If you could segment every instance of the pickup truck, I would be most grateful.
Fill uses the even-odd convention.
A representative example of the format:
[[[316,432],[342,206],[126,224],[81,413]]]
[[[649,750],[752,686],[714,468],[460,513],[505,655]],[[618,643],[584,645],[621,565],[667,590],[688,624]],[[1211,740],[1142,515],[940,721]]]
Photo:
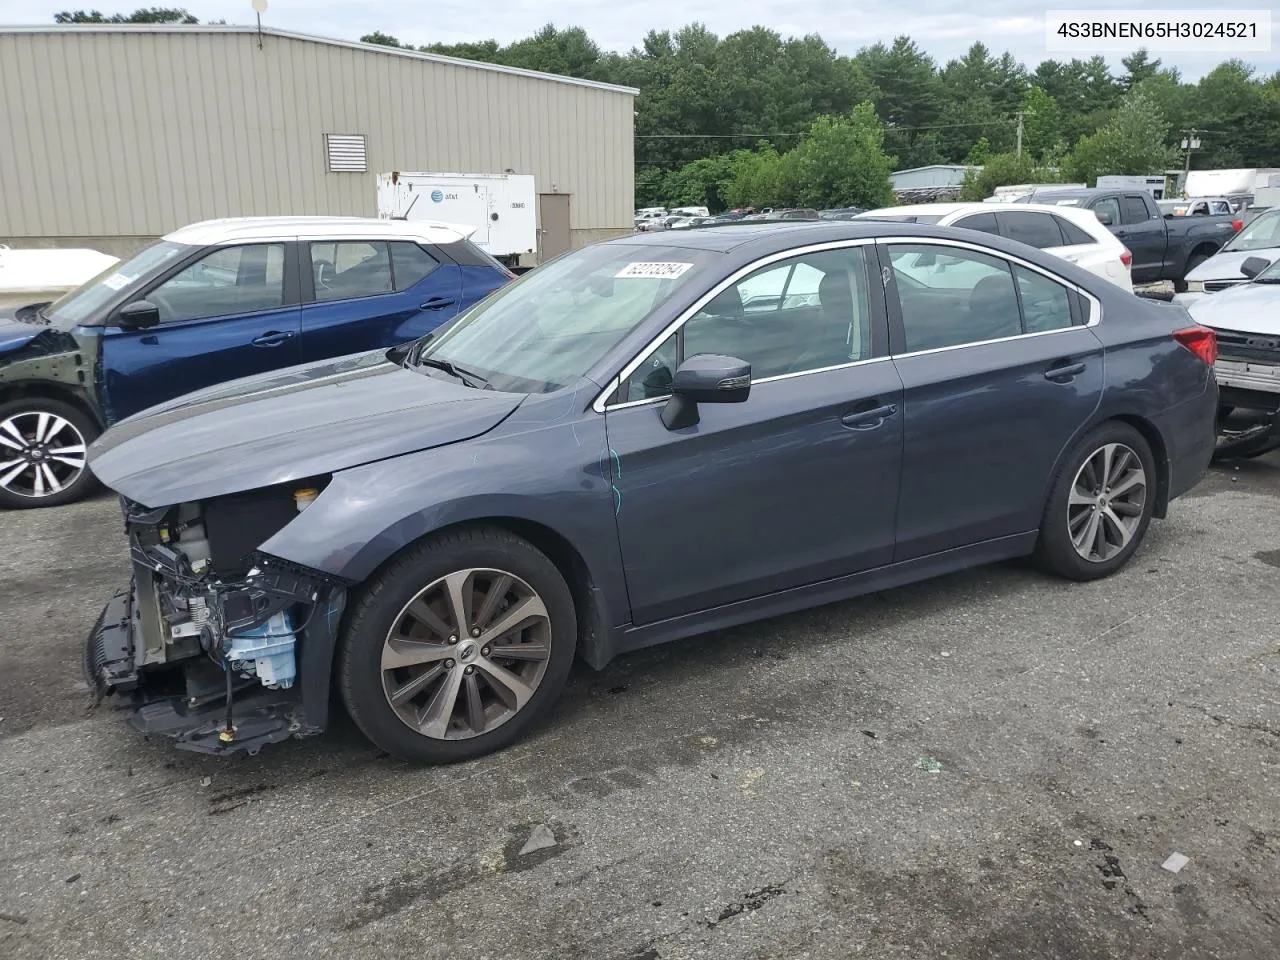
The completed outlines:
[[[1133,257],[1131,274],[1134,285],[1163,281],[1172,281],[1176,292],[1186,292],[1186,274],[1216,253],[1244,224],[1238,216],[1229,215],[1163,216],[1152,195],[1142,190],[1042,189],[1019,201],[1041,204],[1070,205],[1092,210],[1098,218],[1129,250]]]

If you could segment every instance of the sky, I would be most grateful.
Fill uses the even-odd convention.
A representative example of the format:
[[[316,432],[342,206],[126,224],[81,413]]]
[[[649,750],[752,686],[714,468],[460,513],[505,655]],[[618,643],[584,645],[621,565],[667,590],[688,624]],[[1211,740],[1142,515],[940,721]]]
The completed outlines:
[[[869,3],[856,0],[756,0],[749,8],[739,0],[685,0],[673,5],[624,4],[614,0],[494,0],[435,0],[429,3],[410,0],[270,0],[263,25],[352,41],[377,29],[414,45],[495,39],[504,44],[525,37],[550,21],[560,27],[581,26],[605,49],[624,52],[639,44],[648,29],[674,29],[691,22],[700,22],[721,36],[759,23],[787,36],[816,32],[842,54],[853,54],[861,47],[906,33],[940,64],[962,55],[974,41],[980,40],[998,54],[1008,50],[1030,67],[1045,58],[1069,59],[1073,55],[1046,52],[1044,12],[1048,9],[1107,8],[1098,0],[1033,4],[1022,0],[913,0],[907,3]],[[254,23],[251,0],[105,0],[0,0],[0,24],[50,23],[55,12],[82,6],[107,13],[130,12],[140,6],[184,6],[202,21],[225,19],[230,23]],[[1222,53],[1156,52],[1165,64],[1180,67],[1186,80],[1194,80],[1230,55]],[[1131,0],[1132,7],[1146,9],[1216,9],[1208,0],[1164,0],[1146,4]],[[1280,70],[1280,50],[1239,54],[1265,75]],[[1248,0],[1237,5],[1265,9],[1268,5]],[[1106,54],[1108,61],[1118,67],[1120,54]]]

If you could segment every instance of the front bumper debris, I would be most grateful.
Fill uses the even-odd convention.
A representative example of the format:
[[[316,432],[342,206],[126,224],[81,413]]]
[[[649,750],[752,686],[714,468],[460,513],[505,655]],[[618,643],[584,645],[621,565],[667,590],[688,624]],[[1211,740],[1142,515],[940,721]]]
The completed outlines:
[[[193,657],[170,663],[149,664],[143,624],[148,614],[135,580],[109,600],[85,640],[83,659],[85,677],[98,704],[111,694],[119,698],[118,708],[132,711],[129,724],[144,735],[169,738],[178,749],[215,755],[256,754],[267,744],[318,734],[327,727],[330,669],[337,628],[346,593],[338,586],[325,586],[317,597],[318,610],[300,640],[299,682],[286,689],[269,689],[252,677],[232,675],[232,727],[228,736],[225,669],[208,656]]]

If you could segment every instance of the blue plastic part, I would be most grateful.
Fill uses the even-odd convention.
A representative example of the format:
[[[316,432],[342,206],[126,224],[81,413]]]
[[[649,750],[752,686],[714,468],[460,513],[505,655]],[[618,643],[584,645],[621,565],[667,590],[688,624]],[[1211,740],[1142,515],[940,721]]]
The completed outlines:
[[[242,630],[231,638],[226,658],[233,668],[245,673],[256,675],[264,686],[274,689],[286,689],[292,686],[296,677],[295,649],[296,639],[288,614],[283,611],[274,615],[265,623],[253,628]]]

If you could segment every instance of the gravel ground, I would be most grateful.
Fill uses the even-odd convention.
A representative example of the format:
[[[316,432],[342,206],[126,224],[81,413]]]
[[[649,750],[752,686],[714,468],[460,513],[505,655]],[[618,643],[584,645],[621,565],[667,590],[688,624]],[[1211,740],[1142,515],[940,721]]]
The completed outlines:
[[[137,737],[111,709],[88,711],[78,664],[80,640],[126,569],[117,505],[109,499],[0,517],[0,954],[7,958],[422,957],[642,960],[713,958],[1260,958],[1280,956],[1280,456],[1216,470],[1152,530],[1144,549],[1121,575],[1089,586],[1056,582],[1016,564],[999,565],[629,656],[599,674],[579,669],[554,719],[532,738],[501,755],[450,768],[414,769],[378,755],[344,721],[328,735],[231,762],[183,754]],[[1160,866],[1175,851],[1191,859],[1176,875]]]

